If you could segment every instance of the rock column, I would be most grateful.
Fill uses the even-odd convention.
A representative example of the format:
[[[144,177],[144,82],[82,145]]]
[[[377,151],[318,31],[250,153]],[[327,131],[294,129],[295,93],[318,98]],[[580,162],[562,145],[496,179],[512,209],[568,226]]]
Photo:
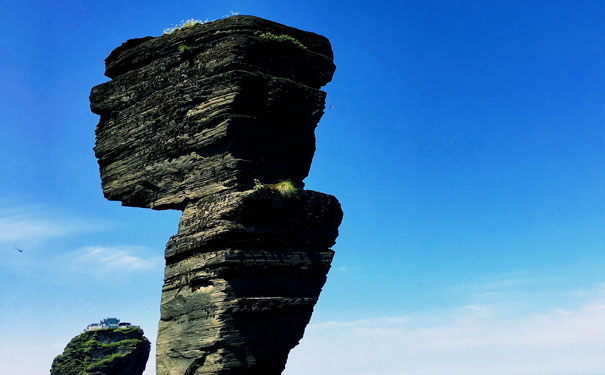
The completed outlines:
[[[98,159],[105,197],[127,206],[183,210],[178,232],[166,246],[166,264],[157,347],[157,375],[227,374],[282,374],[288,353],[302,337],[329,270],[342,213],[335,197],[304,189],[303,180],[308,174],[315,149],[314,130],[323,113],[326,94],[319,88],[329,82],[335,69],[330,42],[324,37],[251,16],[235,16],[218,21],[186,27],[160,37],[129,40],[112,52],[106,60],[106,75],[112,80],[91,89],[91,111],[100,115],[95,152]]]

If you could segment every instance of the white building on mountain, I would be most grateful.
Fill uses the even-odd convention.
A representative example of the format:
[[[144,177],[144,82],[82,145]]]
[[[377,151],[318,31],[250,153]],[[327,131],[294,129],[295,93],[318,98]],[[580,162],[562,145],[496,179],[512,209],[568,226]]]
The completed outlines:
[[[93,323],[89,324],[85,330],[86,331],[87,331],[110,328],[119,328],[131,326],[131,324],[126,322],[121,323],[119,319],[115,318],[104,318],[106,319],[102,319],[99,323]]]

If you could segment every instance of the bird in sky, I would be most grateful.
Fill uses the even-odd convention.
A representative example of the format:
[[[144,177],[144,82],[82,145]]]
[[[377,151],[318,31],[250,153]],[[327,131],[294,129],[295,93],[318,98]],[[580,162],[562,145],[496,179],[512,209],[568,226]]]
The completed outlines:
[[[23,253],[23,249],[18,248],[16,249],[19,253]]]

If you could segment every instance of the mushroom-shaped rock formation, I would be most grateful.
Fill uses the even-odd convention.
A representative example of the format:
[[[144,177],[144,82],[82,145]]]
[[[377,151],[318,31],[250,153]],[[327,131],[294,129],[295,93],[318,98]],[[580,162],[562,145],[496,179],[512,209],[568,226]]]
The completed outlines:
[[[106,60],[106,74],[112,80],[91,89],[91,110],[100,116],[95,151],[100,168],[103,190],[107,199],[120,201],[127,206],[183,210],[178,232],[166,246],[166,264],[157,347],[157,375],[230,374],[282,374],[289,351],[300,341],[324,283],[333,257],[332,249],[342,217],[340,205],[334,196],[303,189],[315,150],[315,129],[325,107],[325,93],[319,88],[330,81],[335,68],[330,43],[325,37],[250,16],[235,16],[209,23],[190,26],[156,38],[131,39],[113,51]]]

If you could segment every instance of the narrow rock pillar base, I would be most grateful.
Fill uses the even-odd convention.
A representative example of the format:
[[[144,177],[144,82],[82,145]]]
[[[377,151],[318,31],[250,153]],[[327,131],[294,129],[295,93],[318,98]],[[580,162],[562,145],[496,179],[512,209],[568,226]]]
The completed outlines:
[[[211,374],[282,374],[289,352],[301,339],[329,270],[333,255],[330,246],[334,243],[342,216],[340,206],[334,197],[317,192],[300,190],[286,197],[271,188],[213,197],[189,206],[184,211],[178,234],[172,237],[167,246],[167,265],[162,298],[162,316],[159,327],[157,354],[158,375]]]

